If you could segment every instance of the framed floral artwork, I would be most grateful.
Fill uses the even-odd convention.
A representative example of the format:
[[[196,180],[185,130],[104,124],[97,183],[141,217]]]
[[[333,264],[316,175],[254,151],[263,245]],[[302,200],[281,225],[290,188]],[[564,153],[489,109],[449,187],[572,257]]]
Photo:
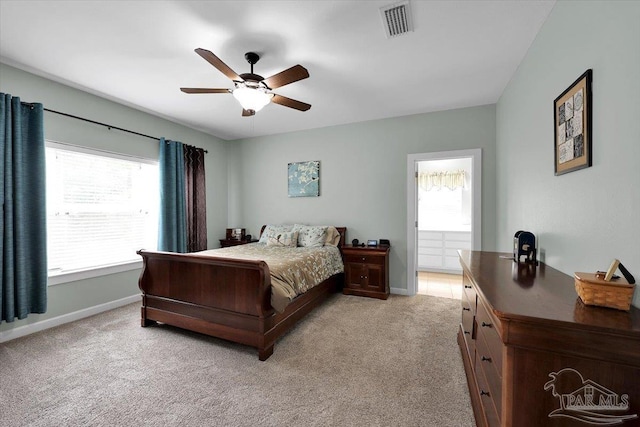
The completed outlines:
[[[592,70],[588,69],[585,73],[580,76],[574,83],[554,100],[554,144],[555,176],[592,166],[592,134],[591,130],[592,114],[592,97],[591,92]]]
[[[319,197],[319,181],[320,177],[319,173],[320,167],[320,161],[307,161],[303,162],[288,163],[288,197]]]

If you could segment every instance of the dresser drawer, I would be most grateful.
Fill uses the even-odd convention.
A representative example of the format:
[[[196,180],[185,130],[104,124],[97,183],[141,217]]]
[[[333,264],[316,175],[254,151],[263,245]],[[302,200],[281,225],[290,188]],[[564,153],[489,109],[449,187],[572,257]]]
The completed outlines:
[[[437,248],[422,247],[418,247],[418,253],[419,255],[438,256],[442,257],[442,250]],[[459,266],[459,261],[458,264]]]
[[[487,344],[484,338],[483,334],[478,334],[476,341],[476,345],[475,368],[476,372],[482,371],[486,380],[487,385],[493,399],[496,410],[499,415],[501,413],[502,393],[502,373],[495,364],[494,359],[488,348]]]
[[[348,253],[344,255],[344,263],[353,263],[368,264],[372,264],[385,265],[385,255],[365,254],[350,254]]]
[[[477,294],[474,287],[465,272],[463,275],[463,291],[462,298],[467,300],[471,309],[472,314],[475,316],[476,312],[476,306]]]
[[[499,415],[495,406],[495,402],[494,397],[489,387],[484,373],[482,369],[477,369],[475,372],[476,382],[477,380],[478,391],[483,409],[483,413],[487,421],[489,427],[498,427],[501,425]]]
[[[469,338],[475,338],[474,330],[473,325],[474,327],[474,318],[473,311],[468,300],[464,297],[461,302],[462,314],[462,321],[461,321],[465,335],[468,335]]]
[[[477,312],[476,316],[477,328],[476,338],[479,340],[481,336],[486,344],[488,352],[498,372],[502,373],[502,354],[503,344],[499,336],[497,331],[500,327],[499,322],[492,317],[490,317],[483,303],[480,300],[477,305]]]

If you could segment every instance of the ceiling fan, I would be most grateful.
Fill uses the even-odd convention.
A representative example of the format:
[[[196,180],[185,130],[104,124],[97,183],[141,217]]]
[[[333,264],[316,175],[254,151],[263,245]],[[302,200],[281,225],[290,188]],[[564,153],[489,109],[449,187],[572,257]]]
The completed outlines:
[[[253,116],[258,111],[271,102],[302,111],[310,110],[312,105],[272,93],[272,90],[309,77],[308,71],[299,64],[265,79],[253,72],[253,65],[258,62],[260,57],[257,53],[249,52],[245,54],[245,58],[251,66],[251,72],[238,75],[212,52],[198,47],[195,52],[224,74],[234,82],[235,89],[211,88],[179,88],[184,92],[190,94],[217,93],[231,93],[239,101],[243,108],[242,116]]]

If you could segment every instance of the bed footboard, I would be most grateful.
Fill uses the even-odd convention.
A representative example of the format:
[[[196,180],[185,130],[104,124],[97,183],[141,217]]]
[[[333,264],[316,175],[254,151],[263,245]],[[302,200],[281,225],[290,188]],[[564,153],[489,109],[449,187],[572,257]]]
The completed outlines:
[[[343,274],[334,276],[294,300],[283,313],[276,313],[270,304],[271,292],[269,268],[264,261],[241,260],[198,255],[139,250],[138,254],[143,257],[143,268],[139,281],[139,287],[142,292],[141,326],[145,327],[158,322],[256,347],[260,360],[266,360],[273,352],[274,342],[301,318],[330,295],[341,288],[343,281]]]

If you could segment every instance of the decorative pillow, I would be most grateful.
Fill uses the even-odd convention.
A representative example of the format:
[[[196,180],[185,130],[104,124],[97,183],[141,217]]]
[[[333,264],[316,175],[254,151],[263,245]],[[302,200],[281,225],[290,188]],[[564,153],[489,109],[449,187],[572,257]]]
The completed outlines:
[[[266,226],[259,240],[259,243],[267,243],[268,238],[274,236],[279,233],[289,232],[293,231],[293,225],[266,225]]]
[[[309,226],[298,224],[294,224],[294,231],[298,231],[298,246],[305,247],[323,247],[326,239],[326,234],[327,226]]]
[[[326,232],[326,238],[324,244],[326,246],[338,246],[341,237],[339,231],[333,226],[328,226]]]
[[[266,245],[269,246],[279,246],[296,247],[298,239],[298,231],[293,231],[289,232],[278,233],[274,235],[270,235],[267,240]]]

